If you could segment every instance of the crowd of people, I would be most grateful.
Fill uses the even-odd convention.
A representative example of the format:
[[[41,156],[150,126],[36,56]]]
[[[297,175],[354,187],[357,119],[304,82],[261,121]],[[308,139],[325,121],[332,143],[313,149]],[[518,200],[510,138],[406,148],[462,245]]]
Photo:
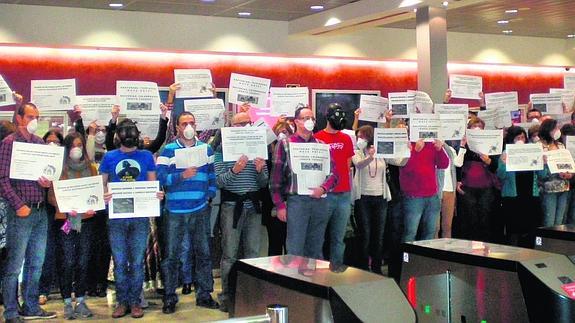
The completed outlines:
[[[237,259],[259,257],[262,224],[268,229],[268,255],[288,254],[329,260],[332,272],[343,272],[348,264],[382,275],[382,265],[398,252],[400,243],[442,237],[454,237],[529,247],[532,243],[529,234],[536,227],[575,222],[575,195],[572,191],[572,173],[551,174],[546,164],[542,171],[506,171],[506,152],[499,156],[489,156],[472,151],[465,141],[417,140],[408,144],[409,157],[389,159],[376,157],[373,126],[358,123],[359,109],[351,116],[337,103],[330,104],[326,111],[327,126],[317,130],[315,112],[308,106],[297,107],[293,116],[282,116],[271,128],[278,138],[268,146],[268,159],[241,157],[235,161],[224,161],[221,133],[218,129],[197,132],[194,113],[186,111],[171,116],[174,94],[180,85],[172,84],[167,102],[161,105],[158,135],[152,140],[143,138],[137,124],[128,118],[120,120],[120,107],[114,106],[109,124],[102,127],[92,121],[85,130],[81,106],[73,110],[74,126],[64,138],[61,129],[50,129],[42,138],[36,135],[40,110],[17,94],[13,122],[0,122],[0,245],[2,252],[2,295],[6,322],[20,322],[24,319],[49,319],[57,316],[40,308],[49,300],[52,283],[57,282],[63,301],[65,319],[92,317],[86,297],[105,297],[112,257],[117,304],[111,316],[141,318],[147,305],[143,295],[144,282],[160,276],[163,283],[163,314],[175,313],[179,298],[176,290],[182,285],[182,295],[190,294],[194,285],[197,306],[228,311],[231,295],[230,270]],[[108,182],[159,181],[161,188],[156,195],[162,206],[162,217],[108,218],[107,210],[60,213],[51,180],[41,177],[36,181],[10,179],[11,155],[14,142],[64,146],[65,160],[60,180],[102,175],[105,188],[104,198],[108,203],[114,195],[106,190]],[[575,125],[559,126],[557,121],[530,107],[526,117],[531,126],[528,131],[515,125],[505,129],[504,144],[541,143],[545,151],[564,149],[565,135],[575,135]],[[329,145],[330,169],[320,185],[309,188],[309,194],[301,194],[297,181],[306,181],[291,162],[290,146],[300,143],[321,143]],[[176,150],[205,146],[207,162],[199,167],[176,168]],[[221,235],[221,292],[215,300],[211,242],[215,224]],[[226,124],[231,127],[246,127],[252,124],[247,103]],[[467,124],[468,129],[485,129],[485,122],[470,112]],[[409,127],[409,119],[392,123],[392,112],[387,112],[385,127]],[[343,131],[349,117],[354,118],[354,137]],[[346,237],[351,223],[355,233],[354,245]],[[346,249],[357,250],[357,259],[346,256]],[[215,207],[219,216],[214,222],[211,216]],[[451,99],[447,90],[445,104]]]

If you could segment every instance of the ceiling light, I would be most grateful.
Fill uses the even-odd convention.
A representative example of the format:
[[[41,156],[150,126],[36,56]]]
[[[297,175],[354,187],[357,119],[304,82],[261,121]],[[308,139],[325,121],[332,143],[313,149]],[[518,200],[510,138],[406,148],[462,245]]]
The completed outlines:
[[[509,20],[500,20],[496,22],[499,24],[508,24],[509,22]]]
[[[505,34],[510,34],[514,32],[511,30],[503,30],[502,32]]]
[[[238,12],[239,17],[240,16],[245,16],[243,17],[249,16],[252,14],[249,12]]]
[[[568,36],[567,34],[567,38],[575,38],[575,34],[569,34]]]
[[[215,2],[215,0],[200,0],[203,2],[210,3]]]
[[[449,2],[447,1],[443,1],[442,5],[445,7],[447,7],[449,4]]]
[[[404,0],[400,3],[399,8],[401,8],[408,7],[419,4],[423,1],[419,0]]]
[[[119,8],[123,7],[123,4],[121,3],[111,3],[110,2],[109,7],[115,8]]]
[[[510,10],[506,10],[505,13],[509,14],[513,14],[518,13],[518,10],[516,9],[508,9]]]
[[[341,23],[341,22],[342,21],[337,18],[333,17],[329,19],[328,20],[324,25],[324,26],[328,27],[326,26],[331,26]]]
[[[314,5],[310,6],[310,9],[313,10],[323,10],[324,8],[324,6],[320,5]]]

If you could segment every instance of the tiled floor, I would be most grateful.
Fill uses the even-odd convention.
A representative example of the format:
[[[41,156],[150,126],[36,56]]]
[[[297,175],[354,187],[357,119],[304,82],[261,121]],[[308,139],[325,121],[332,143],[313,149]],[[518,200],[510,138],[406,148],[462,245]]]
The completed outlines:
[[[113,306],[109,304],[107,298],[88,298],[87,303],[94,314],[92,318],[84,320],[77,319],[71,322],[126,322],[130,321],[139,322],[203,322],[227,319],[229,315],[220,311],[202,308],[195,305],[195,293],[188,295],[183,295],[179,294],[179,302],[177,306],[176,313],[168,315],[161,313],[162,303],[161,296],[151,292],[146,292],[146,299],[150,302],[150,307],[145,310],[145,316],[140,319],[132,319],[129,315],[120,319],[112,319],[111,314],[113,310]],[[61,298],[58,294],[53,294],[50,301],[43,307],[45,310],[57,312],[58,318],[45,322],[67,322],[63,318],[63,303]],[[219,277],[216,281],[215,291],[212,295],[215,300],[217,293],[221,290]]]

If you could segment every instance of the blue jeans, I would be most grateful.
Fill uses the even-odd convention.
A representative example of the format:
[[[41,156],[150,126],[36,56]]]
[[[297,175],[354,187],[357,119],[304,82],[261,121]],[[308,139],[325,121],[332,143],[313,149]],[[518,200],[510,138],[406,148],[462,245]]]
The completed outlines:
[[[406,242],[415,241],[419,230],[420,235],[418,240],[424,240],[433,239],[436,231],[436,223],[440,213],[440,202],[439,197],[437,194],[431,197],[414,197],[404,196],[403,200],[404,216],[404,228],[402,238],[402,242]]]
[[[111,219],[108,222],[109,239],[114,263],[114,274],[116,290],[116,297],[119,304],[130,306],[140,304],[140,295],[142,290],[144,279],[144,261],[148,235],[150,227],[149,217],[143,218]]]
[[[543,213],[543,221],[542,226],[547,227],[554,226],[563,224],[567,207],[569,192],[551,193],[541,193],[541,198]]]
[[[181,283],[186,284],[192,284],[193,280],[194,260],[192,247],[191,236],[188,230],[185,230],[184,235],[181,240],[180,265],[180,277]]]
[[[290,195],[287,200],[287,228],[286,249],[288,254],[318,259],[322,259],[322,249],[325,237],[325,233],[329,219],[327,198],[314,199],[309,196],[301,195]]]
[[[345,245],[344,240],[348,222],[351,214],[351,192],[343,192],[341,193],[327,193],[329,223],[328,224],[329,235],[330,261],[333,266],[338,266],[343,264],[344,260]]]
[[[24,261],[24,273],[22,290],[22,294],[24,299],[23,310],[25,314],[37,314],[41,310],[38,304],[39,292],[39,282],[45,255],[48,224],[47,214],[45,208],[32,208],[30,216],[24,217],[18,217],[11,207],[8,209],[7,238],[6,246],[7,248],[7,255],[4,278],[2,286],[4,299],[4,306],[5,310],[3,315],[6,320],[18,317],[18,297],[17,293],[18,287],[18,278]]]
[[[210,294],[213,290],[213,283],[211,258],[209,244],[209,236],[206,223],[209,219],[208,207],[201,210],[190,214],[180,214],[168,213],[163,223],[164,237],[164,258],[161,264],[165,290],[164,303],[174,304],[178,302],[178,298],[176,294],[176,289],[178,285],[178,280],[182,241],[187,231],[192,240],[190,243],[195,256],[196,266],[195,270],[196,274],[195,278],[197,299],[205,299],[211,297]]]
[[[60,228],[62,224],[58,225],[54,218],[56,210],[53,206],[47,205],[46,207],[48,223],[47,238],[45,257],[39,284],[39,294],[48,296],[50,294],[54,281],[59,282],[56,276],[56,272],[59,271],[57,267],[57,257],[56,253],[57,243],[57,237],[61,231]]]
[[[87,288],[87,282],[89,261],[91,256],[92,243],[94,232],[95,218],[82,221],[81,232],[73,231],[67,234],[61,230],[58,234],[57,243],[57,250],[59,255],[58,263],[60,279],[60,291],[63,298],[70,298],[73,290],[76,298],[85,296]],[[65,221],[54,221],[61,227]]]
[[[261,214],[256,212],[254,208],[248,208],[244,206],[242,213],[238,221],[236,228],[233,227],[234,210],[236,203],[227,201],[221,204],[221,215],[220,222],[222,237],[221,277],[222,281],[222,292],[219,296],[219,300],[226,301],[229,297],[229,274],[232,267],[241,253],[244,259],[259,257],[261,231]],[[240,252],[240,245],[243,251]]]

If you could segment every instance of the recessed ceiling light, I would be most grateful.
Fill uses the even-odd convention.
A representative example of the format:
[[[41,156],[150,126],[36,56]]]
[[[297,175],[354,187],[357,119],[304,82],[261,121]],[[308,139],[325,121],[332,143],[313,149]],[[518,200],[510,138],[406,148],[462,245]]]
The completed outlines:
[[[443,1],[442,5],[445,7],[447,7],[449,4],[449,2],[447,1]]]
[[[215,0],[200,0],[203,2],[210,3],[215,2]]]
[[[109,7],[115,8],[119,8],[123,7],[123,4],[121,3],[111,3],[110,2]]]
[[[314,5],[310,6],[310,9],[313,10],[323,10],[324,8],[324,6],[320,5]]]
[[[506,10],[505,13],[509,14],[513,14],[518,13],[518,10],[516,9],[508,9],[510,10]]]
[[[496,22],[499,24],[508,24],[509,22],[509,20],[500,20]]]
[[[238,15],[241,16],[249,16],[252,14],[249,12],[238,12]]]
[[[511,30],[503,30],[502,32],[505,34],[510,34],[514,32]]]
[[[575,38],[575,34],[570,34],[566,36],[569,38]]]

